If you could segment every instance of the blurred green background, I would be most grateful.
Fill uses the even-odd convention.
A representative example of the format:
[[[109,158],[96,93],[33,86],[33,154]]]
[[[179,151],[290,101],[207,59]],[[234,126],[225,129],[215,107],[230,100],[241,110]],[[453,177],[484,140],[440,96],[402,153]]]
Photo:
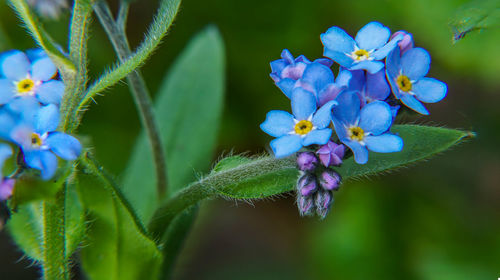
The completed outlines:
[[[500,275],[500,123],[500,30],[492,28],[467,36],[456,44],[452,44],[452,33],[448,24],[456,9],[466,2],[457,0],[421,0],[399,1],[266,0],[240,1],[229,0],[191,1],[185,0],[169,36],[142,71],[152,93],[156,91],[171,63],[192,35],[209,23],[217,25],[224,37],[227,53],[227,92],[224,117],[219,137],[219,153],[238,152],[262,153],[270,138],[257,127],[264,120],[266,112],[272,109],[289,109],[289,101],[274,85],[269,76],[269,62],[278,58],[283,48],[287,48],[295,55],[304,54],[312,60],[323,54],[319,35],[332,25],[340,26],[353,35],[369,21],[380,21],[395,31],[402,29],[412,33],[417,46],[428,49],[433,59],[430,75],[448,83],[449,89],[448,97],[440,103],[427,106],[432,114],[428,117],[408,117],[403,121],[472,130],[478,133],[477,139],[420,164],[382,176],[344,185],[336,195],[334,207],[326,220],[300,218],[291,195],[250,203],[220,200],[204,202],[202,211],[180,259],[175,279],[440,279],[497,279]],[[86,115],[79,134],[91,137],[98,157],[107,168],[119,177],[123,170],[140,129],[134,106],[124,82],[99,98]],[[38,279],[38,272],[29,260],[24,259],[4,231],[0,235],[0,279]],[[94,20],[90,41],[90,67],[94,78],[115,60],[111,47],[98,23]],[[1,43],[20,49],[33,48],[33,41],[26,35],[12,11],[0,0],[0,23],[10,39]],[[132,7],[128,32],[134,45],[139,43],[157,5],[156,1],[141,0]],[[57,21],[44,23],[52,35],[63,45],[67,32],[68,14]]]

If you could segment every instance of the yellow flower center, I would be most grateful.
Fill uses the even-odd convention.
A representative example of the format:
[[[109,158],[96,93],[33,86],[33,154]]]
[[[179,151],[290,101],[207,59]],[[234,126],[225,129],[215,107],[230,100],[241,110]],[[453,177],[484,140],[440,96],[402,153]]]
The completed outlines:
[[[296,124],[294,129],[297,134],[302,135],[308,134],[313,128],[313,125],[311,121],[305,120],[301,120]]]
[[[17,91],[19,94],[23,95],[28,94],[32,92],[35,85],[35,83],[32,79],[26,78],[16,83]]]
[[[32,147],[38,148],[39,147],[42,145],[42,139],[41,139],[39,134],[35,133],[32,133],[31,136],[31,143]]]
[[[398,86],[401,91],[407,92],[411,91],[412,87],[412,83],[408,77],[404,75],[399,75],[396,81],[396,82]]]
[[[359,127],[353,127],[355,126],[348,128],[348,135],[351,140],[360,141],[362,141],[364,138],[365,134],[363,129]]]
[[[363,49],[360,49],[353,52],[353,56],[355,60],[360,61],[369,59],[370,55],[369,52]]]

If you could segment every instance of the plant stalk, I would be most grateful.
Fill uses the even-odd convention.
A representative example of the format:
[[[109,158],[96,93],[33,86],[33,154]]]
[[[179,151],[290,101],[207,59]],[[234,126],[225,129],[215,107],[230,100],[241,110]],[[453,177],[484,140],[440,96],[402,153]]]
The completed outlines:
[[[139,70],[135,70],[127,76],[130,90],[139,113],[142,124],[145,129],[152,149],[152,153],[155,165],[155,169],[157,181],[157,187],[158,197],[161,202],[166,192],[168,179],[167,174],[167,168],[164,149],[162,143],[156,119],[155,118],[151,99],[145,82]],[[118,22],[113,19],[112,14],[106,2],[102,1],[97,1],[93,7],[98,18],[105,30],[120,61],[123,62],[132,54],[130,48],[125,32],[125,24],[124,20],[128,12],[128,5],[122,3]]]

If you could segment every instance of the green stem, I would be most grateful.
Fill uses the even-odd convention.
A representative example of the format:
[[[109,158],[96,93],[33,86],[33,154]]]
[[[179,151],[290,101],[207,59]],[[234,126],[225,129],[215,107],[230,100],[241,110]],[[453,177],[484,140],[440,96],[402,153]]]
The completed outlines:
[[[204,199],[216,196],[223,188],[231,185],[238,181],[241,181],[268,173],[286,168],[296,169],[296,161],[290,158],[280,159],[275,159],[271,157],[265,157],[226,171],[214,172],[200,180],[191,184],[178,192],[163,203],[163,206],[159,207],[155,212],[148,227],[150,233],[155,240],[160,240],[163,236],[169,225],[176,216],[187,208],[192,206]]]
[[[152,103],[146,84],[139,70],[135,70],[129,74],[127,78],[129,83],[129,87],[132,94],[141,119],[142,124],[146,131],[152,150],[152,154],[154,159],[157,182],[158,199],[162,199],[166,191],[168,181],[165,154],[156,120],[154,115]],[[106,2],[102,1],[98,1],[94,6],[94,10],[110,39],[119,59],[123,63],[132,53],[124,30],[125,22],[119,23],[114,21],[110,9]],[[122,6],[120,18],[126,17],[128,6]]]
[[[43,222],[44,226],[43,241],[43,263],[42,261],[43,275],[45,280],[51,280],[70,279],[69,274],[69,267],[65,250],[65,207],[66,185],[56,194],[55,202],[45,201],[43,203]]]

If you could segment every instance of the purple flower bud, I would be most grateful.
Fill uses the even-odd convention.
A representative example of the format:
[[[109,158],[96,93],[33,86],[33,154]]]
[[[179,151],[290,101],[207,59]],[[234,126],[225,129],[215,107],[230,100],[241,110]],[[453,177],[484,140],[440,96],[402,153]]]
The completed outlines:
[[[314,193],[317,189],[317,183],[316,179],[314,175],[306,174],[299,178],[297,185],[297,190],[301,196],[308,196]]]
[[[300,215],[303,216],[307,216],[311,215],[314,209],[314,200],[312,196],[306,196],[298,195],[297,199],[297,203]]]
[[[323,190],[316,192],[315,199],[316,213],[323,219],[325,218],[328,213],[333,202],[333,196],[331,192],[329,191],[321,191]]]
[[[324,189],[327,190],[332,191],[330,190],[335,190],[335,191],[339,189],[341,181],[341,179],[340,175],[336,172],[332,170],[328,169],[328,170],[323,171],[319,177],[320,186]]]
[[[299,170],[306,171],[310,171],[314,170],[318,162],[318,160],[316,156],[313,152],[300,152],[302,153],[298,153],[297,159],[297,163]]]
[[[401,51],[401,55],[410,49],[413,48],[414,44],[413,42],[412,35],[408,33],[405,31],[396,31],[390,38],[390,40],[399,35],[403,35],[403,39],[399,42],[398,41],[398,45]]]
[[[320,147],[316,153],[317,153],[320,160],[325,167],[334,166],[338,166],[343,163],[342,162],[342,158],[344,157],[345,152],[345,148],[343,144],[337,144],[331,141],[328,142],[328,143]]]
[[[0,184],[0,201],[3,201],[9,199],[12,195],[15,182],[15,180],[13,179],[3,179],[1,183]]]

